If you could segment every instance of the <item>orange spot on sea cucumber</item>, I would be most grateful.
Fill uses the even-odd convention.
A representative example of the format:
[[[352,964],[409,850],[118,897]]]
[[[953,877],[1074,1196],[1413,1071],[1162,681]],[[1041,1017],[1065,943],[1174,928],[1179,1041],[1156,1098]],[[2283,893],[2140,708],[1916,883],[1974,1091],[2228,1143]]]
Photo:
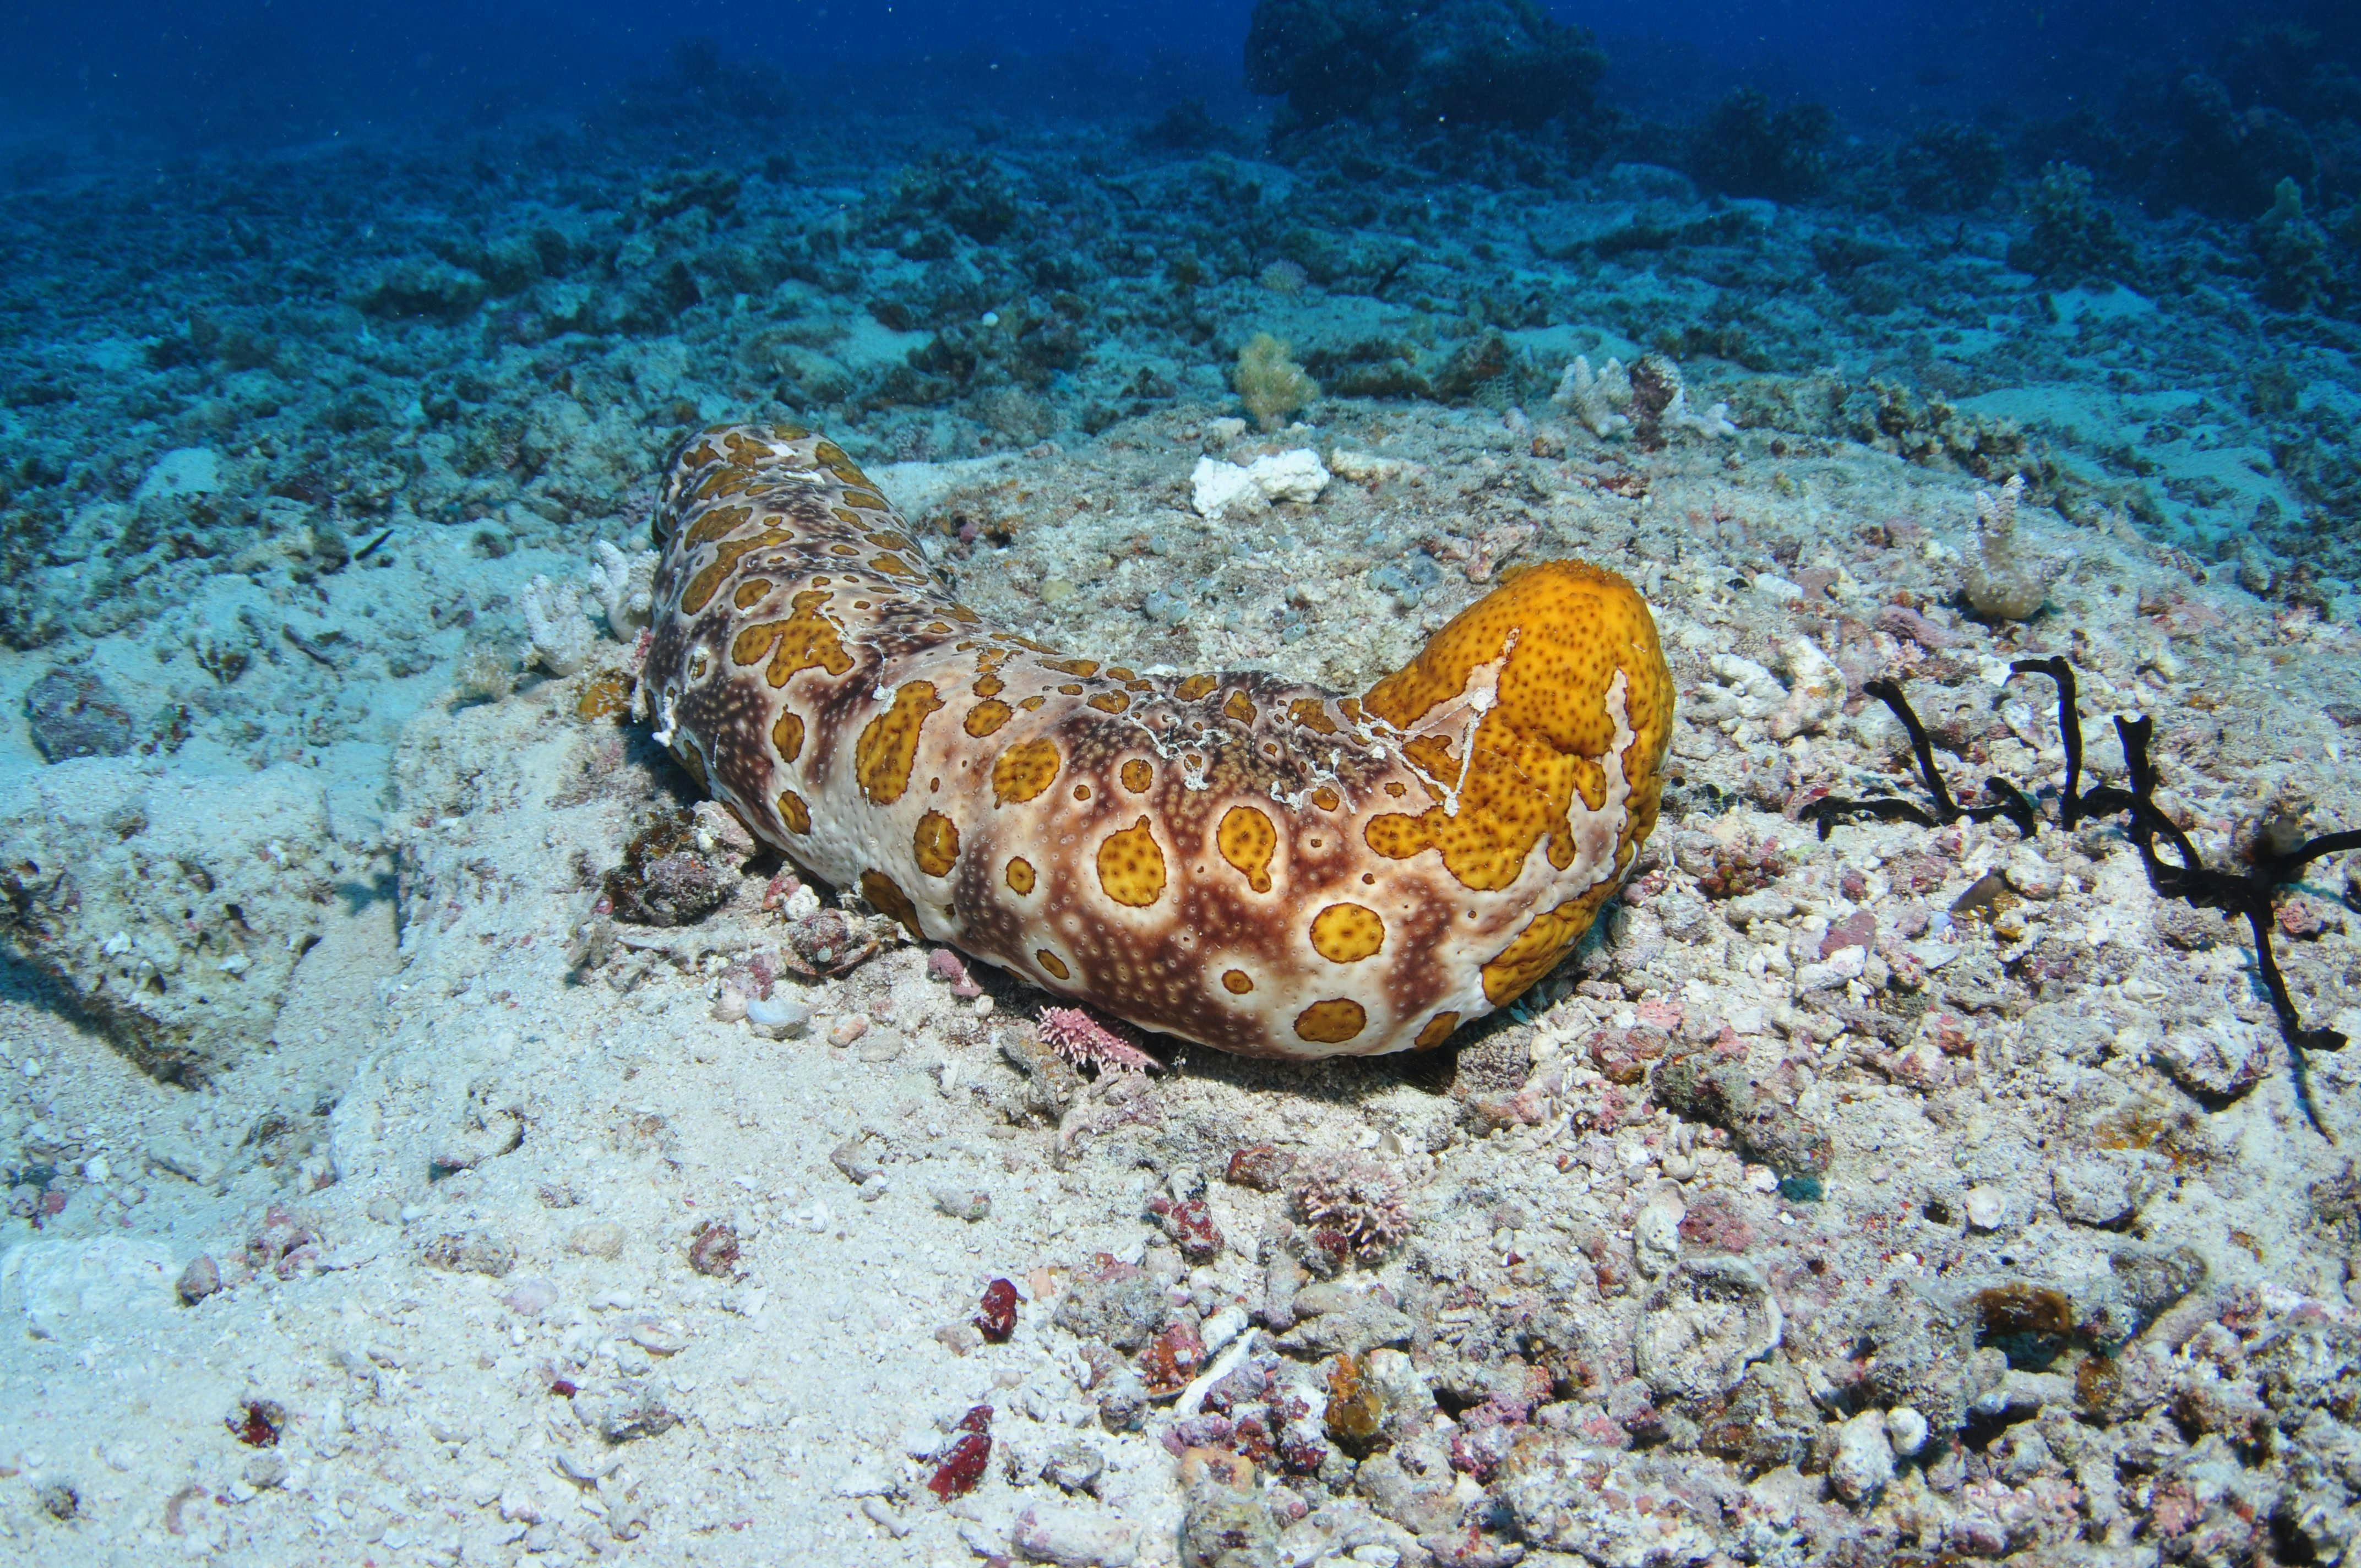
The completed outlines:
[[[776,804],[781,819],[792,832],[801,836],[810,832],[810,819],[807,806],[801,796],[793,789],[785,789],[779,794]]]
[[[979,739],[988,737],[1005,725],[1013,716],[1013,711],[1006,703],[988,698],[972,707],[962,724],[966,733]]]
[[[1364,834],[1375,852],[1400,860],[1434,848],[1454,877],[1473,889],[1501,890],[1514,883],[1536,845],[1550,838],[1552,864],[1563,869],[1574,861],[1572,812],[1577,796],[1589,813],[1604,809],[1619,717],[1608,705],[1619,674],[1623,682],[1621,718],[1634,737],[1616,760],[1631,791],[1610,853],[1620,861],[1653,828],[1662,792],[1660,767],[1671,728],[1673,693],[1653,619],[1639,594],[1620,576],[1582,564],[1556,562],[1522,571],[1447,624],[1407,666],[1372,687],[1366,701],[1371,714],[1408,731],[1437,713],[1440,732],[1465,735],[1466,724],[1452,711],[1487,668],[1496,694],[1463,749],[1436,747],[1433,731],[1405,748],[1428,775],[1458,790],[1453,808],[1375,817]]]
[[[1223,985],[1234,994],[1246,994],[1254,990],[1254,981],[1245,971],[1233,968],[1224,971],[1222,977]]]
[[[851,668],[853,661],[835,624],[820,612],[830,595],[823,591],[807,590],[795,594],[787,620],[757,623],[741,629],[732,640],[730,657],[739,666],[750,666],[769,659],[764,679],[774,688],[784,687],[796,674],[808,668],[820,667],[831,675],[842,675]]]
[[[1160,898],[1167,882],[1165,858],[1153,835],[1148,817],[1141,816],[1134,827],[1113,833],[1101,842],[1096,856],[1097,873],[1103,890],[1115,902],[1133,907],[1150,907]]]
[[[683,594],[681,610],[693,615],[702,610],[719,590],[722,583],[744,555],[769,545],[789,543],[792,536],[783,532],[767,532],[752,537],[724,540],[718,547],[715,559],[697,574]]]
[[[1035,956],[1041,968],[1060,981],[1071,980],[1071,972],[1068,967],[1057,955],[1046,948],[1038,949]]]
[[[783,710],[773,725],[772,739],[774,751],[782,762],[794,762],[799,755],[805,735],[804,722],[799,715],[790,710]]]
[[[866,725],[855,746],[855,777],[864,795],[874,805],[891,805],[901,797],[908,785],[922,725],[930,715],[943,707],[931,682],[912,680],[897,689],[892,706]]]
[[[1008,886],[1020,895],[1030,895],[1036,884],[1036,872],[1031,863],[1020,856],[1010,860],[1005,870],[1005,880]]]
[[[1225,716],[1243,723],[1252,724],[1257,715],[1257,709],[1243,690],[1234,690],[1223,705],[1222,711]]]
[[[862,895],[873,906],[902,925],[915,941],[923,938],[915,905],[894,881],[884,872],[871,870],[862,872],[860,882]]]
[[[994,762],[993,782],[997,805],[1032,801],[1050,787],[1063,762],[1055,742],[1044,737],[1011,745]]]
[[[1313,791],[1312,797],[1313,804],[1322,810],[1334,811],[1342,804],[1342,797],[1335,789],[1323,785]]]
[[[1090,697],[1087,702],[1088,707],[1111,714],[1122,714],[1130,707],[1130,698],[1122,692],[1102,692]]]
[[[1229,808],[1216,829],[1216,845],[1224,861],[1244,875],[1256,893],[1269,893],[1272,886],[1269,869],[1278,841],[1278,832],[1269,817],[1258,807],[1239,806]]]
[[[1312,920],[1310,938],[1316,951],[1330,961],[1341,964],[1354,962],[1377,953],[1383,946],[1385,933],[1384,921],[1376,912],[1357,904],[1341,903],[1327,905]]]
[[[774,587],[770,579],[753,578],[741,583],[732,595],[732,602],[736,608],[742,610],[750,609],[760,602]]]
[[[1460,1014],[1453,1011],[1446,1011],[1437,1014],[1422,1029],[1415,1041],[1416,1046],[1422,1048],[1430,1048],[1442,1043],[1456,1028]]]
[[[915,831],[913,844],[915,858],[921,870],[929,875],[939,877],[947,875],[955,864],[959,850],[960,836],[957,827],[949,817],[939,812],[930,810],[923,816]]]
[[[1211,693],[1218,684],[1218,676],[1202,674],[1186,678],[1174,689],[1177,700],[1191,702],[1201,700]]]
[[[1351,1040],[1362,1032],[1367,1023],[1366,1011],[1358,1002],[1340,998],[1317,1002],[1303,1010],[1293,1023],[1298,1037],[1316,1043],[1339,1044]]]
[[[744,506],[717,506],[705,510],[686,532],[681,543],[686,546],[694,547],[723,538],[753,517],[752,508]]]
[[[1120,771],[1120,779],[1125,788],[1134,794],[1144,793],[1149,788],[1153,776],[1153,768],[1144,759],[1135,758],[1126,762]]]
[[[1499,955],[1483,966],[1481,976],[1487,998],[1495,1007],[1505,1006],[1552,970],[1589,928],[1599,907],[1616,886],[1611,879],[1576,898],[1535,916]]]

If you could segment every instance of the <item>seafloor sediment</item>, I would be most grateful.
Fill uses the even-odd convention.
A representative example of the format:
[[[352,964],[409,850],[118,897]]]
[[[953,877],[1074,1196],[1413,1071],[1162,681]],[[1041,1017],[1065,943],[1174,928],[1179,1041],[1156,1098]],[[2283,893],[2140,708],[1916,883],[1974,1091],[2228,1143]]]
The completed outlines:
[[[1535,1563],[2338,1562],[2361,1525],[2356,1051],[2290,1056],[2241,923],[2157,895],[2119,817],[2075,826],[1809,824],[1817,798],[1917,792],[1902,731],[1864,683],[1904,679],[1957,791],[1997,775],[2054,804],[2065,758],[2050,689],[2008,663],[2062,654],[2081,673],[2087,766],[2121,782],[2113,713],[2152,715],[2162,808],[2222,867],[2261,837],[2361,826],[2345,728],[2361,719],[2353,537],[2323,444],[2361,395],[2333,326],[2273,314],[2207,272],[2205,229],[2134,230],[2171,286],[2048,288],[2005,264],[2021,219],[1844,214],[1703,197],[1671,170],[1631,165],[1554,190],[1495,191],[1407,169],[1338,172],[1035,129],[944,154],[917,127],[844,122],[772,148],[718,132],[682,164],[625,124],[125,175],[70,162],[9,198],[0,679],[0,919],[15,955],[0,1012],[11,1230],[0,1259],[0,1533],[40,1563],[904,1562]],[[630,718],[635,554],[665,454],[704,422],[774,416],[824,425],[872,472],[967,603],[1042,641],[1146,668],[1258,667],[1359,691],[1519,562],[1576,554],[1625,573],[1653,602],[1681,696],[1663,824],[1598,937],[1516,1009],[1433,1056],[1283,1068],[1155,1043],[1160,1071],[1021,987],[909,944],[875,914],[752,851]],[[2273,944],[2305,1023],[2361,1035],[2351,860],[2284,890]],[[1216,506],[1195,472],[1293,455],[1290,483]],[[1562,375],[1653,354],[1638,389]]]

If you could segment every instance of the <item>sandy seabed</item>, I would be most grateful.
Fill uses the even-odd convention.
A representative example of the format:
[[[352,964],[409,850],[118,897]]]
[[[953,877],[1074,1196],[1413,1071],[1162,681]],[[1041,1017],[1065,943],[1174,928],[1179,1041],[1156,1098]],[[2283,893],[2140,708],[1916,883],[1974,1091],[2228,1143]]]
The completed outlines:
[[[2088,766],[2121,780],[2112,714],[2153,716],[2162,806],[2224,867],[2272,820],[2314,834],[2361,825],[2345,727],[2361,718],[2350,543],[2275,447],[2275,427],[2356,398],[2350,361],[2213,289],[2043,288],[2004,269],[2001,221],[1871,236],[1902,304],[1850,311],[1797,259],[1859,217],[1702,198],[1672,171],[1626,166],[1543,200],[1437,181],[1394,203],[1238,154],[1105,153],[1045,130],[950,164],[888,125],[653,177],[639,147],[547,133],[544,175],[461,176],[397,148],[177,174],[167,196],[79,166],[20,194],[8,223],[41,262],[15,282],[0,824],[8,1234],[0,1243],[0,1552],[43,1563],[2337,1563],[2361,1525],[2361,1322],[2348,1296],[2361,1230],[2355,1052],[2290,1055],[2243,924],[2156,895],[2118,817],[2026,838],[2010,823],[1810,825],[1816,798],[1918,792],[1901,729],[1864,683],[1902,679],[1958,792],[1994,775],[2054,798],[2065,759],[2052,690],[2008,663],[2062,654],[2080,671]],[[685,823],[719,906],[687,925],[636,926],[600,906],[629,840],[697,795],[628,714],[633,614],[585,589],[582,660],[535,657],[521,606],[534,577],[585,583],[599,542],[637,552],[664,453],[704,421],[796,415],[845,440],[968,602],[1009,629],[1138,668],[1256,667],[1362,690],[1518,561],[1576,554],[1625,573],[1653,602],[1681,696],[1664,822],[1600,932],[1526,1001],[1429,1057],[1280,1068],[1151,1040],[1161,1071],[1075,1063],[1040,1043],[1041,993],[914,946],[861,904]],[[2275,948],[2307,1024],[2361,1035],[2353,871],[2329,859],[2280,895]],[[1673,350],[1700,420],[1647,439],[1552,394],[1565,366]],[[2026,476],[2015,549],[2048,588],[2029,619],[1979,617],[1960,597],[2006,477]],[[1329,477],[1315,498],[1201,516],[1191,470],[1308,450]],[[1228,380],[1254,332],[1280,336],[1330,394],[1254,428]],[[1692,331],[1714,293],[1741,300],[1756,347]],[[145,238],[176,296],[135,282],[116,236]],[[1430,247],[1375,289],[1389,241]],[[1640,224],[1688,240],[1601,247]]]

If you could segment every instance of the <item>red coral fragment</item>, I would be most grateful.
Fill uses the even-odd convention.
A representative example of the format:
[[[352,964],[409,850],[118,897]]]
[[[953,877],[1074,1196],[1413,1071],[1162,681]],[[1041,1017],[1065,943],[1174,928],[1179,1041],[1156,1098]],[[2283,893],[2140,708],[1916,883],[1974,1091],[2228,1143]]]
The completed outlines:
[[[1719,1193],[1708,1192],[1692,1202],[1678,1225],[1678,1234],[1685,1244],[1701,1250],[1730,1254],[1743,1253],[1757,1238],[1753,1226],[1731,1200]]]
[[[1314,1227],[1314,1241],[1339,1262],[1347,1250],[1367,1262],[1376,1262],[1410,1234],[1411,1224],[1399,1177],[1361,1156],[1335,1151],[1314,1159],[1298,1173],[1290,1190],[1296,1211]]]
[[[1315,1475],[1326,1463],[1330,1454],[1329,1445],[1322,1441],[1311,1422],[1298,1422],[1289,1426],[1283,1432],[1277,1446],[1277,1456],[1281,1466],[1291,1475]]]
[[[247,1398],[237,1410],[225,1420],[225,1425],[241,1442],[250,1447],[269,1447],[278,1444],[286,1417],[283,1408],[275,1401]]]
[[[951,996],[962,1000],[972,1000],[983,994],[982,987],[972,978],[961,957],[952,949],[938,948],[928,955],[928,970],[930,976],[950,982]]]
[[[1147,1345],[1138,1357],[1137,1368],[1152,1398],[1166,1398],[1180,1393],[1192,1380],[1204,1363],[1206,1351],[1195,1326],[1184,1320],[1173,1322]]]
[[[1206,1264],[1222,1255],[1224,1236],[1214,1221],[1208,1204],[1201,1199],[1180,1203],[1163,1197],[1151,1201],[1148,1208],[1186,1261],[1191,1264]]]
[[[978,1406],[971,1409],[955,1427],[961,1434],[942,1454],[927,1487],[942,1502],[972,1491],[987,1470],[994,1442],[988,1433],[994,1412],[991,1406]]]
[[[982,1296],[980,1315],[973,1321],[987,1342],[997,1343],[1005,1343],[1012,1335],[1017,1318],[1018,1296],[1013,1283],[1005,1278],[995,1278],[988,1284]]]

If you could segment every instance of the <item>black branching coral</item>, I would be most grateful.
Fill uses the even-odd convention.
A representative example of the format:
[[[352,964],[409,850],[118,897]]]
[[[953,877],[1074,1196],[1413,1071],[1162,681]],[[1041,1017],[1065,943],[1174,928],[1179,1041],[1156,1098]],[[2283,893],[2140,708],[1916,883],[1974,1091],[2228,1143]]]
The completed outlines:
[[[2129,787],[2104,784],[2081,790],[2082,742],[2074,670],[2063,658],[2014,662],[2012,674],[2048,675],[2058,686],[2059,730],[2065,754],[2065,780],[2057,812],[2059,828],[2069,831],[2082,821],[2127,815],[2127,832],[2158,895],[2246,917],[2253,934],[2258,970],[2290,1051],[2296,1097],[2311,1124],[2331,1141],[2310,1094],[2306,1066],[2310,1052],[2342,1050],[2348,1037],[2333,1028],[2306,1028],[2278,962],[2272,940],[2277,894],[2316,860],[2361,849],[2361,829],[2328,834],[2281,849],[2275,835],[2262,834],[2242,871],[2205,866],[2187,836],[2154,802],[2158,777],[2149,753],[2153,719],[2114,717],[2123,748]],[[2045,818],[2032,798],[2005,779],[1985,780],[1985,803],[1970,807],[1955,801],[1937,766],[1929,739],[1898,683],[1880,678],[1862,688],[1883,702],[1905,727],[1934,810],[1894,797],[1853,800],[1824,796],[1803,810],[1803,818],[1816,823],[1823,840],[1839,823],[1863,818],[1908,821],[1929,827],[2006,817],[2027,838],[2037,834]]]

